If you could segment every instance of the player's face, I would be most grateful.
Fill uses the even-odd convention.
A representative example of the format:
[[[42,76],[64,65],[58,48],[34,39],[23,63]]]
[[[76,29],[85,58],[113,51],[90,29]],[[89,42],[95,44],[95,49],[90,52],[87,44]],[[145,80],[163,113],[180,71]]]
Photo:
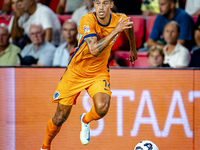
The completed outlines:
[[[94,0],[94,6],[96,10],[97,17],[100,19],[106,19],[104,18],[109,17],[110,13],[111,13],[111,9],[113,6],[114,5],[113,1],[107,0]]]
[[[8,45],[9,41],[9,34],[7,30],[3,27],[0,27],[0,47],[4,47],[4,46]]]
[[[151,53],[148,58],[148,61],[150,65],[150,67],[162,67],[162,64],[164,60],[162,56],[160,54],[158,50],[156,50],[152,52]]]
[[[70,43],[74,43],[76,40],[77,32],[77,28],[73,23],[67,22],[64,24],[63,23],[62,33],[66,42]]]
[[[179,36],[178,30],[176,25],[171,23],[169,24],[167,24],[164,29],[164,37],[165,41],[169,44],[176,44]]]
[[[159,0],[159,5],[160,13],[161,15],[165,15],[169,14],[171,7],[171,2],[167,0]]]
[[[42,27],[38,26],[34,26],[36,25],[32,26],[31,25],[29,32],[31,42],[36,45],[40,45],[44,42],[45,38],[45,34],[43,30],[42,31]]]

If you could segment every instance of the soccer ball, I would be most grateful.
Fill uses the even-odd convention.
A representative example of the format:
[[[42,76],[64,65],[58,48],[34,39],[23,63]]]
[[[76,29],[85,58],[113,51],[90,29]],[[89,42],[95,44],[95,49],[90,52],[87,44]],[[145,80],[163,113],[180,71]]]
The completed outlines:
[[[135,146],[134,150],[159,150],[157,146],[156,147],[156,143],[155,145],[152,141],[146,140],[140,142]]]

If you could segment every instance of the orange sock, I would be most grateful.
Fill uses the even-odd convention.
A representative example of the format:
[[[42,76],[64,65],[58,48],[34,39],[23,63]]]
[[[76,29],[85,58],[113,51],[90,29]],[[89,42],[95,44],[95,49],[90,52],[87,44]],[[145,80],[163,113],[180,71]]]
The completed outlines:
[[[47,126],[45,136],[45,140],[43,146],[43,148],[50,148],[50,145],[53,139],[57,134],[60,130],[61,126],[59,127],[55,126],[53,123],[52,119],[50,119],[47,124]]]
[[[93,120],[97,120],[101,118],[97,113],[94,106],[93,105],[91,109],[88,113],[84,114],[86,115],[84,116],[82,121],[87,124],[91,121]]]

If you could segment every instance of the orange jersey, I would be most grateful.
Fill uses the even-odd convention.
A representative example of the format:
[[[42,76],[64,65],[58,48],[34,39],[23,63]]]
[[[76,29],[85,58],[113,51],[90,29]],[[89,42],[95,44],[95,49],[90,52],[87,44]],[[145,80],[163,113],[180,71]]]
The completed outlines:
[[[84,39],[88,37],[97,36],[97,40],[99,40],[105,37],[114,29],[122,15],[124,20],[127,16],[123,14],[119,14],[111,13],[110,15],[110,19],[107,25],[102,25],[102,24],[98,22],[95,11],[87,14],[82,17],[79,23],[79,39],[78,48],[76,48],[76,51],[72,57],[72,58],[68,66],[68,69],[80,77],[86,78],[90,78],[109,74],[108,61],[110,55],[111,49],[119,35],[116,35],[106,48],[96,57],[91,54],[86,43]]]
[[[116,35],[106,48],[96,57],[91,54],[85,41],[85,38],[93,36],[97,36],[98,40],[105,37],[114,29],[118,22],[121,17],[126,18],[126,16],[122,14],[118,14],[112,13],[108,24],[106,25],[101,25],[97,20],[95,12],[92,12],[82,17],[79,23],[79,42],[78,47],[72,57],[69,64],[56,89],[55,93],[53,97],[52,102],[58,102],[64,105],[70,105],[75,104],[76,99],[80,92],[85,89],[87,90],[89,95],[93,98],[95,94],[100,92],[105,93],[111,96],[110,85],[110,81],[108,65],[108,60],[110,55],[111,49],[119,35]]]

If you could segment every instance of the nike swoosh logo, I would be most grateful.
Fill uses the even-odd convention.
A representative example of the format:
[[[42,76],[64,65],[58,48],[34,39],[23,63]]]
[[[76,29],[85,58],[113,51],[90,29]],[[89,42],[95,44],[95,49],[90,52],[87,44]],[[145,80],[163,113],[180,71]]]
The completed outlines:
[[[104,88],[104,90],[109,91],[108,89]]]
[[[89,133],[89,138],[88,136],[87,140],[90,141],[90,131]]]

